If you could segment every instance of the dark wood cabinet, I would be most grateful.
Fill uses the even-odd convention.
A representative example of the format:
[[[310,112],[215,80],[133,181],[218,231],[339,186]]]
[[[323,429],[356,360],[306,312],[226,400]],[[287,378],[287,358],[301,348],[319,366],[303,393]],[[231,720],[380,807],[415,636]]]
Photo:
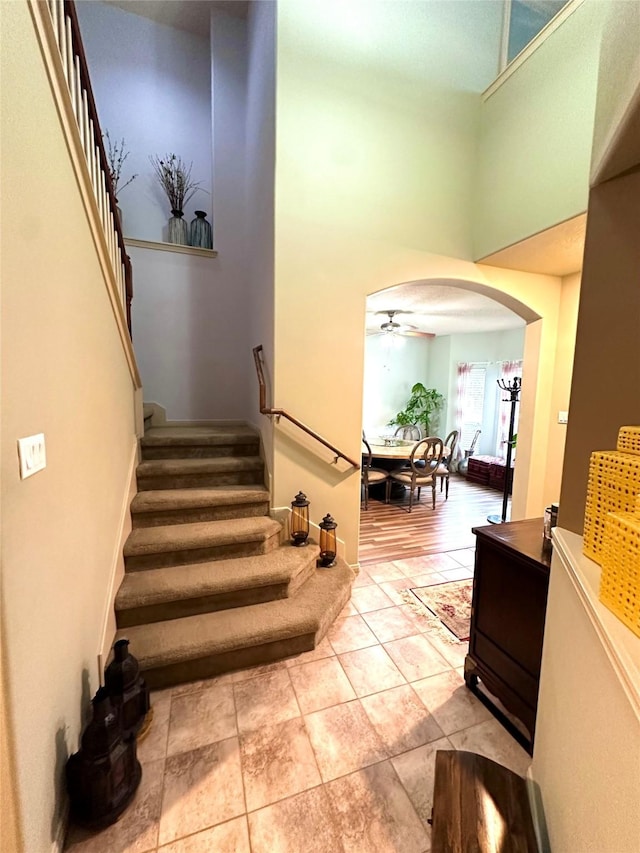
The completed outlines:
[[[476,538],[476,549],[469,651],[465,661],[464,675],[467,686],[483,699],[528,750],[532,751],[534,736],[551,553],[543,548],[543,518],[473,528]],[[524,737],[478,688],[478,678],[508,711],[519,719],[529,733],[529,738]]]

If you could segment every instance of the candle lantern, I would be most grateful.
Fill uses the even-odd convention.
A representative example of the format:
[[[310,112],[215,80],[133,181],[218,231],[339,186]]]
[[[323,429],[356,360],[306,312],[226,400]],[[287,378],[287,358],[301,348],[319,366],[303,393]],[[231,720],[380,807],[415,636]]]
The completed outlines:
[[[300,491],[291,503],[291,523],[290,527],[292,542],[294,546],[302,546],[306,544],[309,533],[309,503],[305,494]]]
[[[322,567],[330,567],[334,565],[337,552],[336,530],[337,524],[330,514],[327,514],[319,524],[320,532],[320,555],[318,565]]]
[[[112,702],[119,714],[121,727],[125,736],[131,734],[140,738],[145,734],[151,721],[152,714],[150,708],[148,687],[141,675],[138,660],[128,651],[129,639],[119,639],[114,645],[114,658],[105,671],[105,685]]]
[[[72,817],[78,824],[92,828],[103,828],[115,822],[133,798],[141,779],[141,767],[136,755],[136,740],[134,736],[123,737],[117,710],[113,705],[106,688],[100,687],[92,701],[93,717],[82,734],[80,750],[68,759],[66,767],[66,777]]]

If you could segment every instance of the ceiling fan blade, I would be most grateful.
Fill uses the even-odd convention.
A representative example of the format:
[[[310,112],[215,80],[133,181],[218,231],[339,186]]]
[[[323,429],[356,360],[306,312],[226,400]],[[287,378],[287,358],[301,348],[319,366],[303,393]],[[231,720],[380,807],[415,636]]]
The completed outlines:
[[[405,331],[401,331],[399,334],[406,337],[413,337],[426,338],[428,339],[436,337],[435,333],[424,332],[417,330],[407,330]]]

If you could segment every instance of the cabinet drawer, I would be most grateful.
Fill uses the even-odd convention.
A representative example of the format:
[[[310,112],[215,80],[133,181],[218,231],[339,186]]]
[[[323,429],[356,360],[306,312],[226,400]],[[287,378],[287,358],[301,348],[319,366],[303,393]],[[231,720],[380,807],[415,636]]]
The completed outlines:
[[[477,632],[470,647],[470,656],[476,661],[492,672],[499,678],[530,708],[536,709],[539,683],[537,678],[533,677],[499,647],[481,632]]]

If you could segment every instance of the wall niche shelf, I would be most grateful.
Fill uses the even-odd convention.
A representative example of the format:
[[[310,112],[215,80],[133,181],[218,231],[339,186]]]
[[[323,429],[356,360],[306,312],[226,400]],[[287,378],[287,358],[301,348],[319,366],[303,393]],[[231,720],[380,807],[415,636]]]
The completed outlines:
[[[148,249],[152,250],[179,253],[209,258],[214,258],[218,256],[218,251],[208,249],[164,242],[149,241],[125,237],[125,245],[129,247]]]

